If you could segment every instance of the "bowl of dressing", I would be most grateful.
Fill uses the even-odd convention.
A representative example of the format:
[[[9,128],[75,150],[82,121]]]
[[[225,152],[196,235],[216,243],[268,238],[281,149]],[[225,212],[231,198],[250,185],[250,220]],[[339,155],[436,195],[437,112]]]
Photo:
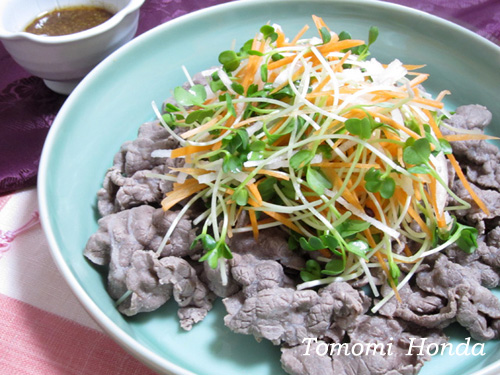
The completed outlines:
[[[137,30],[139,9],[145,0],[22,0],[0,0],[0,38],[6,49],[17,63],[30,73],[43,79],[46,85],[54,91],[63,94],[69,94],[85,75],[107,56],[133,38]]]

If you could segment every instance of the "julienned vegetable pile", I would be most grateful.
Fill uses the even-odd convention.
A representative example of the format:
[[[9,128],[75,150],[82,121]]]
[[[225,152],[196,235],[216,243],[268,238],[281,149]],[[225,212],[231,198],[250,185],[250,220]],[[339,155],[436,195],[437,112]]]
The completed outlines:
[[[369,29],[368,42],[352,38],[347,32],[333,33],[320,18],[313,16],[318,37],[303,38],[307,25],[292,39],[287,38],[279,25],[266,25],[237,51],[224,51],[219,56],[220,67],[204,72],[208,85],[194,84],[189,76],[190,86],[174,88],[175,104],[167,103],[162,112],[154,105],[157,117],[182,147],[172,150],[156,150],[153,157],[185,158],[184,167],[171,169],[179,173],[160,176],[175,181],[173,190],[162,201],[163,210],[168,210],[181,201],[186,202],[158,248],[160,254],[185,212],[199,199],[205,202],[206,210],[192,222],[202,230],[193,244],[201,243],[206,253],[201,259],[214,268],[220,266],[222,278],[227,277],[223,260],[233,258],[225,239],[238,232],[251,231],[257,240],[261,229],[284,225],[289,231],[290,252],[299,248],[315,254],[300,273],[303,282],[300,289],[367,276],[374,297],[381,296],[370,273],[375,269],[382,268],[393,291],[371,309],[376,311],[394,295],[399,299],[398,289],[407,283],[424,258],[455,243],[465,252],[473,252],[477,246],[477,229],[456,222],[452,211],[471,208],[469,204],[448,188],[448,164],[452,167],[474,201],[485,212],[489,211],[471,188],[451,151],[450,142],[463,140],[489,138],[482,134],[456,134],[443,136],[440,130],[442,116],[448,116],[441,101],[449,92],[443,91],[434,98],[420,87],[429,75],[418,71],[424,66],[404,65],[396,59],[386,66],[370,57],[369,48],[379,35],[376,27]],[[403,253],[397,254],[391,250],[401,235],[418,245],[414,251],[406,245]],[[400,281],[400,266],[403,262],[412,265],[411,271]],[[446,206],[449,196],[457,203],[453,206]],[[237,225],[242,217],[247,217],[247,225]]]

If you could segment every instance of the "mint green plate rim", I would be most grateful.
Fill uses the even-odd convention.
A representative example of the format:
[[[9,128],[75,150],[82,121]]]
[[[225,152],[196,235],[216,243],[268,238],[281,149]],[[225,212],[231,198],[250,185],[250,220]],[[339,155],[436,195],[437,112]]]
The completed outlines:
[[[199,28],[217,18],[226,23],[228,29],[240,18],[244,19],[245,14],[255,14],[258,9],[280,9],[287,7],[285,14],[295,7],[309,10],[308,14],[301,15],[303,22],[311,24],[310,15],[326,6],[345,8],[362,7],[363,11],[359,16],[369,28],[370,12],[390,16],[411,17],[417,29],[421,30],[424,45],[432,43],[423,30],[429,28],[429,33],[438,32],[435,38],[442,38],[454,45],[453,36],[462,41],[464,49],[455,51],[456,55],[436,57],[436,62],[444,63],[441,73],[445,76],[450,74],[447,63],[452,58],[459,58],[468,52],[478,54],[478,66],[487,74],[500,66],[500,48],[491,42],[458,25],[419,11],[393,4],[367,0],[318,0],[314,1],[298,0],[241,0],[201,10],[170,21],[138,37],[111,55],[89,74],[68,98],[56,118],[47,137],[40,163],[38,182],[38,194],[41,220],[55,263],[72,290],[84,307],[101,328],[126,350],[152,368],[162,373],[181,375],[194,374],[182,365],[168,360],[127,333],[106,313],[85,289],[85,281],[79,278],[74,270],[89,266],[80,254],[68,254],[67,246],[68,234],[61,233],[60,228],[68,217],[66,205],[77,199],[80,187],[68,182],[68,178],[78,178],[78,174],[68,175],[68,164],[63,160],[75,156],[68,152],[68,146],[61,144],[63,140],[79,143],[68,136],[84,131],[81,110],[99,111],[89,106],[96,103],[91,97],[101,95],[104,102],[110,99],[104,95],[109,93],[107,76],[115,74],[114,70],[117,64],[133,57],[140,64],[149,64],[147,56],[133,56],[141,47],[162,48],[154,43],[163,38],[182,38],[175,33],[188,25]],[[486,76],[479,72],[479,80],[487,85],[481,103],[492,103],[490,96],[500,97],[500,80],[497,75],[490,77],[493,83],[484,81]],[[473,373],[477,375],[497,374],[500,370],[500,362],[495,362]],[[467,93],[459,92],[452,103],[456,105],[469,103]],[[280,18],[267,13],[262,15],[261,24]],[[95,172],[103,173],[103,166],[111,165],[111,158],[104,159]],[[113,139],[110,144],[111,155],[118,150],[121,143]],[[498,105],[491,109],[497,121],[500,117],[500,109]],[[161,100],[167,98],[172,85],[161,97],[153,95],[151,99]],[[80,150],[90,153],[99,151],[88,145]],[[117,93],[118,98],[123,96],[131,103],[133,95]],[[222,45],[214,48],[214,53],[230,46]],[[496,124],[493,133],[500,134],[500,124]],[[389,55],[398,56],[397,49],[403,47],[394,45],[395,51]],[[60,195],[67,185],[71,186],[66,195]],[[92,202],[86,202],[86,210],[92,210]],[[290,35],[297,31],[284,26]],[[95,216],[86,212],[86,218],[93,216],[95,228]],[[401,42],[399,35],[393,34],[395,40]],[[96,190],[93,186],[88,186],[94,195]],[[77,243],[76,247],[83,248],[84,243]],[[117,106],[117,100],[112,99],[111,104]],[[409,63],[423,63],[418,61],[403,61]],[[494,359],[500,359],[500,354],[496,353]],[[180,70],[169,75],[180,75]],[[387,18],[389,23],[399,21]],[[89,126],[93,130],[100,130],[95,126]],[[95,179],[102,180],[102,174]],[[339,32],[333,23],[332,28]],[[85,158],[80,155],[74,159]],[[236,18],[227,20],[227,16]],[[373,53],[377,57],[377,48]],[[451,83],[454,77],[449,77]]]

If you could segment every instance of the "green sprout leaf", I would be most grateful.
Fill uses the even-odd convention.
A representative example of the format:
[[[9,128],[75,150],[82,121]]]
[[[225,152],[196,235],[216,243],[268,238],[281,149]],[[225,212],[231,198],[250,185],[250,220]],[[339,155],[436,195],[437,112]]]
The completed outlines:
[[[300,237],[299,241],[301,248],[307,251],[315,251],[320,250],[324,248],[324,246],[320,238],[314,236],[307,239],[304,237]]]
[[[331,34],[329,30],[327,28],[323,26],[320,30],[321,37],[323,41],[324,45],[325,44],[331,41]]]
[[[323,195],[325,189],[330,189],[333,187],[332,183],[328,180],[320,170],[312,167],[308,167],[306,173],[306,180],[309,187],[310,188],[319,195]]]
[[[224,157],[222,166],[223,172],[228,173],[238,173],[242,171],[243,165],[241,159],[234,155],[230,154],[226,154]]]
[[[289,249],[293,251],[293,250],[297,250],[299,247],[299,243],[296,237],[297,236],[291,235],[288,239],[288,245]]]
[[[197,237],[204,236],[201,239],[204,248],[207,252],[198,260],[201,262],[206,261],[212,269],[216,269],[218,266],[218,261],[223,258],[228,259],[232,259],[233,257],[232,253],[228,246],[222,238],[216,242],[209,234],[203,234]]]
[[[365,189],[370,192],[374,193],[379,192],[383,198],[388,199],[392,197],[395,191],[396,185],[394,179],[388,176],[384,176],[381,171],[372,167],[368,171],[364,176],[365,184]]]
[[[270,38],[270,42],[274,42],[277,40],[278,36],[278,35],[275,31],[274,27],[273,27],[269,25],[265,25],[261,27],[260,32],[263,34],[264,38],[265,39]]]
[[[189,113],[185,120],[186,124],[191,124],[195,122],[202,123],[204,119],[208,118],[212,118],[214,111],[210,109],[200,109],[202,110],[191,111],[193,112]]]
[[[347,40],[352,39],[351,35],[349,35],[351,34],[345,31],[341,31],[338,35],[340,41],[345,40]]]
[[[289,199],[294,200],[296,199],[296,192],[294,187],[292,181],[286,180],[279,180],[279,183],[281,190],[285,196]]]
[[[184,89],[183,87],[179,86],[174,89],[174,98],[178,104],[183,106],[202,105],[205,100],[207,96],[205,88],[203,85],[194,85],[188,90]]]
[[[379,191],[381,196],[386,199],[390,199],[394,194],[395,192],[396,184],[393,178],[389,177],[387,177],[383,179],[382,184]]]
[[[345,261],[341,258],[334,258],[325,265],[325,269],[320,273],[327,275],[334,276],[341,274],[345,269]]]
[[[457,231],[460,231],[460,235],[456,243],[459,248],[463,251],[469,254],[473,253],[477,249],[478,245],[477,240],[478,235],[478,231],[476,228],[457,223]]]
[[[406,164],[410,164],[417,165],[424,164],[428,161],[431,154],[431,150],[429,140],[425,138],[421,138],[413,142],[408,142],[411,144],[406,145],[403,151],[403,160]]]
[[[214,93],[218,92],[219,91],[227,91],[227,88],[219,77],[217,73],[213,73],[212,76],[212,78],[209,83],[209,86]]]
[[[267,82],[268,78],[268,69],[267,64],[262,64],[260,68],[260,72],[261,78],[263,82]]]
[[[368,260],[366,254],[369,250],[369,246],[368,245],[365,241],[359,240],[354,240],[356,241],[349,242],[347,245],[347,250],[352,253],[366,260]]]
[[[244,94],[244,87],[240,84],[236,82],[235,82],[231,84],[231,87],[237,94],[242,95]]]
[[[372,167],[366,173],[364,177],[365,183],[365,189],[368,191],[373,193],[378,192],[382,184],[382,177],[381,179],[382,174],[380,170]]]
[[[282,59],[285,57],[279,53],[274,53],[271,57],[271,58],[273,61],[277,61]]]
[[[323,157],[323,158],[328,160],[332,158],[332,149],[330,146],[323,144],[317,147],[317,153],[321,153]]]
[[[340,224],[336,228],[340,235],[345,238],[356,234],[365,230],[369,228],[371,224],[361,220],[349,219]]]
[[[229,114],[230,113],[233,117],[237,117],[236,111],[234,106],[232,102],[232,98],[230,94],[226,92],[225,96],[225,100],[227,104],[227,109]]]
[[[290,167],[294,169],[295,170],[297,170],[304,167],[313,159],[314,155],[312,151],[310,150],[300,150],[290,158],[289,163],[290,163]]]
[[[413,174],[427,174],[431,172],[431,168],[428,166],[424,164],[420,164],[422,165],[413,166],[413,167],[407,169],[407,171]]]
[[[339,247],[339,243],[337,239],[332,235],[327,234],[320,237],[323,243],[325,248],[327,248],[333,252],[335,252],[338,247]]]
[[[452,148],[449,142],[445,139],[439,139],[439,144],[441,148],[441,150],[444,154],[449,155],[447,154],[452,154],[453,152]]]
[[[306,264],[305,268],[300,271],[300,275],[301,279],[305,282],[316,280],[321,278],[321,268],[318,262],[314,260],[310,259],[306,262]]]
[[[399,268],[396,263],[392,260],[390,260],[389,263],[389,271],[391,279],[393,280],[396,285],[398,285],[399,281],[400,273],[401,273]]]
[[[347,120],[345,123],[346,128],[351,134],[359,136],[362,139],[369,139],[372,133],[372,129],[370,121],[366,116],[365,118],[361,119],[352,118]]]
[[[249,137],[247,131],[244,129],[238,129],[233,133],[222,140],[222,148],[227,151],[231,154],[236,154],[236,152],[244,152],[248,149]]]
[[[257,152],[264,151],[266,147],[266,143],[265,142],[260,140],[257,140],[250,143],[249,148],[250,151],[255,151]]]
[[[247,205],[249,196],[248,192],[244,187],[243,189],[237,190],[234,195],[233,197],[236,203],[240,206],[245,206]]]
[[[377,27],[373,26],[369,28],[368,46],[370,46],[377,40],[379,33],[379,31]]]
[[[176,112],[180,111],[180,108],[177,107],[171,103],[167,103],[165,106],[165,111],[170,112]]]
[[[274,177],[268,177],[261,183],[259,183],[258,188],[259,192],[261,196],[264,201],[269,201],[273,198],[276,193],[274,189],[274,185],[277,183],[277,179]]]
[[[219,54],[218,61],[222,64],[224,69],[228,72],[234,71],[235,70],[239,67],[240,63],[240,59],[236,53],[237,52],[235,52],[231,50],[226,50]]]

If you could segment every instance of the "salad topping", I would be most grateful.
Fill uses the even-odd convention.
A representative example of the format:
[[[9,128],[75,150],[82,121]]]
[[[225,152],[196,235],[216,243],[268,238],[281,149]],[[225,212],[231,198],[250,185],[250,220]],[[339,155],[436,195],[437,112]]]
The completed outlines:
[[[173,93],[175,104],[166,103],[162,112],[153,104],[154,110],[163,125],[182,146],[173,150],[155,150],[152,157],[185,158],[183,168],[170,168],[178,174],[155,176],[175,181],[174,188],[162,201],[163,210],[168,210],[181,201],[186,202],[164,238],[157,253],[162,251],[183,215],[198,199],[205,202],[206,210],[193,221],[202,229],[192,246],[201,243],[205,251],[202,261],[207,261],[212,268],[220,267],[222,276],[226,277],[224,260],[233,257],[226,240],[235,233],[251,231],[257,241],[261,229],[282,226],[289,230],[289,251],[305,251],[310,257],[300,275],[303,281],[297,288],[303,289],[338,281],[352,280],[366,275],[374,297],[381,295],[372,276],[373,269],[382,268],[393,290],[371,309],[376,311],[406,284],[425,257],[440,251],[455,242],[465,252],[473,252],[477,246],[477,229],[456,222],[452,211],[471,208],[448,187],[448,165],[456,173],[474,201],[485,212],[489,211],[471,188],[451,151],[450,142],[468,139],[484,139],[490,137],[473,133],[443,136],[440,130],[442,116],[447,117],[442,100],[449,92],[444,90],[434,98],[420,86],[430,75],[416,71],[423,66],[405,65],[397,59],[385,65],[370,56],[369,48],[378,38],[378,28],[369,29],[368,42],[352,38],[347,32],[333,33],[319,17],[312,17],[319,36],[305,39],[306,26],[290,40],[279,25],[266,25],[237,51],[228,49],[219,55],[220,67],[203,72],[207,85],[195,84],[188,74],[189,87],[176,87]],[[399,266],[405,263],[411,265],[411,271],[401,280]],[[416,245],[417,250],[410,250],[409,241]],[[395,253],[396,243],[404,250]]]

